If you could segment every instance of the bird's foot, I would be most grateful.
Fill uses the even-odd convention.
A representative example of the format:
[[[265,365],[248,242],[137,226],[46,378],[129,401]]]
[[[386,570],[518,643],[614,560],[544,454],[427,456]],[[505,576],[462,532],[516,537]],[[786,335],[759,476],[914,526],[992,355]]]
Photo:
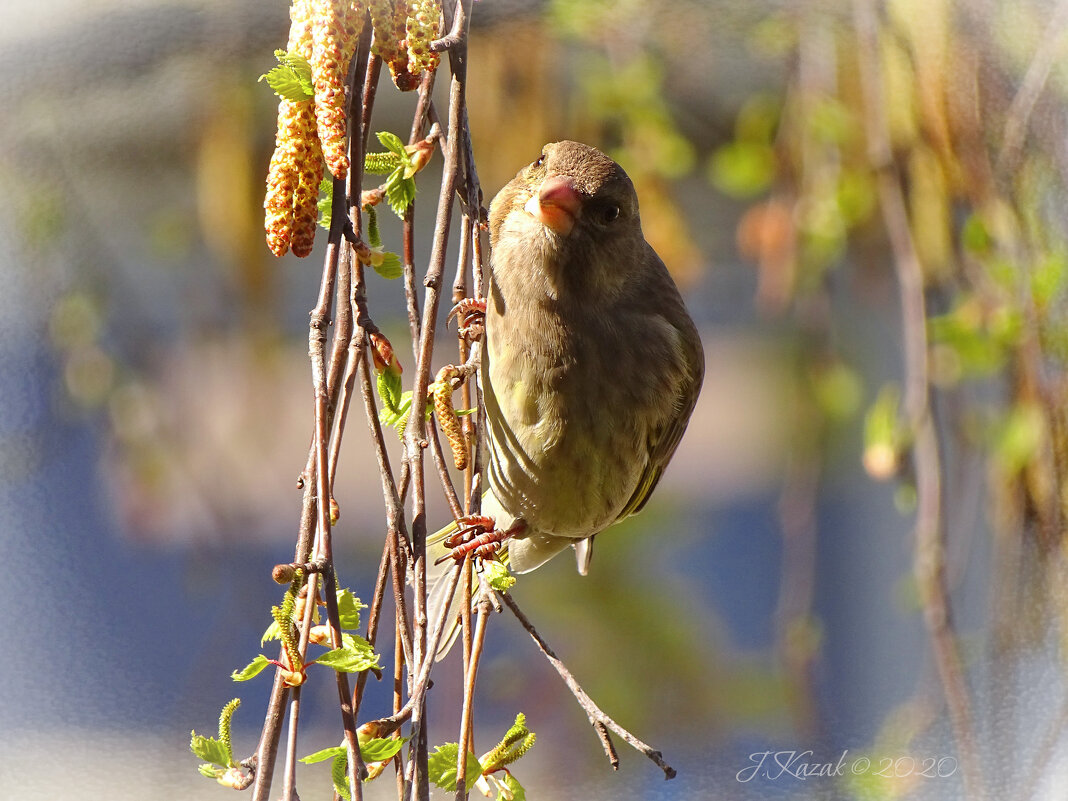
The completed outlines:
[[[456,316],[458,323],[458,333],[467,340],[477,340],[483,336],[485,324],[486,304],[485,299],[465,298],[454,306],[447,317],[447,322]]]
[[[457,520],[458,530],[444,539],[445,545],[451,552],[438,559],[435,564],[439,564],[451,558],[460,563],[468,554],[485,559],[494,557],[500,549],[501,544],[507,539],[522,533],[527,526],[521,520],[506,530],[497,529],[494,518],[480,515],[463,516]]]

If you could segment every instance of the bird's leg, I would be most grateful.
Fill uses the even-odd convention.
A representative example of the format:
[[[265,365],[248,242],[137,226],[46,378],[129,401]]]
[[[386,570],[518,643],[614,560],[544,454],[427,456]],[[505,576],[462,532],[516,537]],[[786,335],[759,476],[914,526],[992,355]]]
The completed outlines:
[[[506,530],[497,529],[493,517],[473,515],[457,519],[458,530],[444,539],[444,544],[451,552],[437,560],[435,564],[439,564],[450,557],[461,562],[468,553],[484,559],[493,557],[498,551],[502,542],[523,532],[527,525],[522,521],[518,521]]]
[[[453,316],[457,316],[458,326],[458,333],[466,339],[471,340],[478,340],[484,332],[484,325],[486,310],[486,304],[485,299],[465,298],[454,306],[447,317],[447,321],[451,320]]]

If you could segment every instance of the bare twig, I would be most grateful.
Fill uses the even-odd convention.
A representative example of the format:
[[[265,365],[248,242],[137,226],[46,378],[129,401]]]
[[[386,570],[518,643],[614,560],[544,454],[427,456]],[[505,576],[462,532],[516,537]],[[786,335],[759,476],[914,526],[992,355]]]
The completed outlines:
[[[374,392],[371,386],[365,350],[359,354],[359,374],[367,419],[379,464],[387,512],[388,544],[399,630],[407,661],[412,665],[413,651],[411,627],[403,585],[406,568],[406,554],[410,548],[403,512],[401,497],[393,478],[374,399]]]
[[[655,763],[664,773],[666,780],[676,777],[676,771],[664,761],[661,752],[644,743],[617,723],[600,709],[578,683],[569,670],[540,635],[509,593],[499,593],[504,602],[535,641],[542,652],[564,681],[582,708],[604,744],[606,753],[614,768],[618,766],[618,758],[605,729],[615,733],[630,745]]]
[[[467,789],[465,780],[468,756],[468,752],[472,747],[474,687],[479,667],[485,638],[489,601],[484,599],[478,605],[478,612],[469,652],[465,661],[465,677],[457,761],[458,781],[456,801],[463,801],[467,796]],[[464,568],[465,576],[465,594],[462,594],[462,601],[467,611],[467,618],[470,622],[470,605],[467,600],[471,595],[471,560],[469,555],[465,560]]]
[[[412,535],[414,554],[415,623],[416,633],[414,648],[416,662],[425,666],[428,674],[434,651],[427,649],[426,570],[426,539],[427,533],[423,450],[426,442],[426,396],[430,375],[433,344],[453,201],[460,175],[461,155],[459,147],[464,116],[466,73],[466,42],[449,51],[451,72],[449,119],[449,141],[440,190],[433,245],[424,284],[426,288],[410,416],[406,434],[406,459],[411,470],[412,492]],[[426,751],[425,722],[423,718],[423,694],[412,689],[413,761],[410,797],[425,801],[429,800],[429,785],[424,770]],[[455,7],[454,29],[466,35],[471,0],[458,0]]]

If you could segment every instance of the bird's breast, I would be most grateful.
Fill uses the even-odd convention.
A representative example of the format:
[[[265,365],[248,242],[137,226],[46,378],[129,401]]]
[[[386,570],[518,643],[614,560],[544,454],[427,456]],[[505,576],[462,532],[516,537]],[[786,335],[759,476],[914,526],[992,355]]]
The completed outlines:
[[[589,357],[596,346],[587,342],[581,327],[567,326],[547,315],[534,326],[518,322],[518,309],[511,308],[507,327],[502,320],[487,319],[488,366],[483,375],[490,432],[490,485],[503,506],[515,517],[522,517],[532,528],[560,536],[585,537],[612,524],[629,498],[646,463],[644,421],[635,415],[624,387],[610,380],[610,354],[602,353],[597,360]]]

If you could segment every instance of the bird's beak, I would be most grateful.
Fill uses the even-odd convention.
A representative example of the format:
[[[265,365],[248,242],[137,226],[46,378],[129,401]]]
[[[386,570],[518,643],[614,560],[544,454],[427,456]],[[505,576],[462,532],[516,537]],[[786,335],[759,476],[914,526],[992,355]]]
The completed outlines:
[[[582,210],[582,202],[574,181],[568,177],[552,176],[542,182],[537,192],[524,206],[525,210],[558,235],[568,236]]]

